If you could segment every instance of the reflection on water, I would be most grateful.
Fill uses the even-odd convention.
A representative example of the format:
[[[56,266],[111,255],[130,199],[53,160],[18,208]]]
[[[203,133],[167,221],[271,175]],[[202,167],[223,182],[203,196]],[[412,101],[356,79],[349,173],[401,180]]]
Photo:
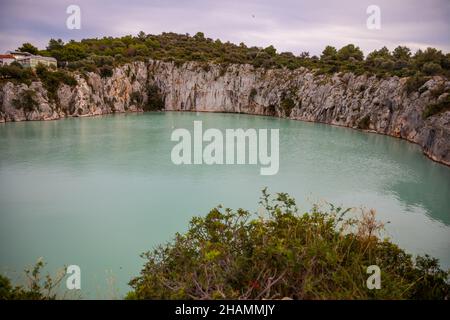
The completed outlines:
[[[177,232],[184,232],[192,215],[204,215],[209,209],[220,203],[233,208],[241,207],[256,210],[260,190],[267,185],[272,192],[283,191],[295,196],[301,209],[308,210],[312,202],[323,200],[346,206],[366,206],[377,210],[379,219],[392,222],[387,227],[388,236],[414,254],[429,253],[441,259],[443,265],[450,268],[450,168],[435,163],[423,156],[418,146],[395,138],[326,125],[246,115],[194,113],[156,113],[121,115],[42,122],[9,123],[0,125],[0,268],[19,270],[43,255],[53,269],[68,264],[79,264],[85,277],[84,295],[94,297],[104,297],[106,270],[116,275],[119,293],[126,293],[128,280],[139,271],[142,262],[138,257],[140,253],[168,240]],[[170,160],[171,147],[170,134],[174,128],[192,128],[194,120],[202,120],[204,128],[280,128],[280,172],[274,176],[259,176],[259,166],[206,166],[174,166]]]
[[[398,139],[387,139],[383,136],[373,134],[367,136],[367,143],[374,146],[379,150],[383,150],[390,157],[389,161],[394,161],[398,167],[397,170],[398,177],[385,185],[383,189],[386,194],[394,194],[398,200],[404,204],[406,209],[414,207],[422,207],[431,218],[436,219],[450,226],[450,180],[449,169],[443,165],[433,162],[424,156],[420,156],[420,147],[414,144]],[[417,155],[413,158],[411,154]]]

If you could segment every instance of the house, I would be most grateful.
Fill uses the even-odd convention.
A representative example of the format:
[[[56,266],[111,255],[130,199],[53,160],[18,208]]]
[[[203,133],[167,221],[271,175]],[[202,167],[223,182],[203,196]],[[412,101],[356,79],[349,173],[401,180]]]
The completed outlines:
[[[34,55],[30,53],[26,52],[14,51],[8,51],[8,56],[11,56],[19,63],[24,67],[29,67],[33,69],[35,69],[38,64],[40,64],[44,65],[48,67],[52,66],[57,67],[57,61],[55,58],[51,57],[46,57],[38,55]]]
[[[17,60],[27,57],[31,56],[32,54],[27,52],[13,51],[7,51],[7,54],[11,55]]]
[[[52,66],[57,67],[57,63],[56,59],[52,57],[48,57],[33,55],[26,57],[17,60],[21,65],[25,67],[29,67],[33,69],[35,69],[38,64],[40,64],[44,65],[48,67]]]
[[[0,54],[0,66],[8,65],[16,60],[16,59],[13,55],[9,54]]]

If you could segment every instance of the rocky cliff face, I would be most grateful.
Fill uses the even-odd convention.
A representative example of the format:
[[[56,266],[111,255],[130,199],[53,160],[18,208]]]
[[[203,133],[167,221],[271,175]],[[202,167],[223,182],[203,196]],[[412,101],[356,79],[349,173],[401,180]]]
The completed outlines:
[[[426,155],[436,161],[450,165],[450,111],[423,119],[422,114],[426,106],[446,98],[450,91],[450,81],[441,77],[435,77],[424,84],[417,92],[407,93],[405,87],[406,79],[395,77],[386,79],[348,74],[322,75],[316,76],[307,69],[289,70],[272,70],[256,69],[248,65],[233,65],[226,67],[218,65],[201,65],[197,63],[189,63],[179,66],[169,62],[151,61],[131,63],[115,69],[111,78],[101,78],[98,74],[76,75],[78,83],[75,87],[60,85],[56,99],[50,99],[47,91],[39,81],[30,85],[7,83],[0,88],[0,122],[30,120],[50,120],[71,116],[88,116],[120,112],[142,111],[149,102],[149,87],[158,87],[166,110],[185,111],[230,112],[283,117],[299,120],[318,122],[367,130],[405,139],[420,145]],[[33,103],[30,107],[30,91]]]

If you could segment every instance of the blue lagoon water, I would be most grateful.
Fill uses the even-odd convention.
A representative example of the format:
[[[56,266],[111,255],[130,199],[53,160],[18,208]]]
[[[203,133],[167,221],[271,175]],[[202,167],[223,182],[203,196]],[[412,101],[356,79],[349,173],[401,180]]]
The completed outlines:
[[[412,254],[428,253],[440,259],[443,266],[450,268],[450,168],[427,159],[416,145],[387,136],[365,133],[345,128],[266,117],[233,114],[189,113],[168,113],[155,113],[116,115],[88,118],[66,119],[57,121],[8,123],[0,125],[0,270],[14,279],[25,266],[33,264],[39,257],[44,257],[51,272],[64,265],[79,264],[82,275],[82,297],[107,298],[122,297],[129,289],[127,282],[138,273],[144,261],[139,254],[171,239],[175,232],[184,232],[192,215],[204,215],[213,207],[220,204],[233,208],[256,210],[261,190],[266,185],[271,192],[287,192],[296,198],[300,210],[309,210],[314,203],[328,202],[346,207],[376,208],[378,219],[391,222],[386,226],[386,235]],[[259,165],[174,165],[169,157],[174,143],[169,140],[174,128],[193,129],[193,120],[203,120],[203,128],[280,128],[280,169],[276,176],[259,175]]]

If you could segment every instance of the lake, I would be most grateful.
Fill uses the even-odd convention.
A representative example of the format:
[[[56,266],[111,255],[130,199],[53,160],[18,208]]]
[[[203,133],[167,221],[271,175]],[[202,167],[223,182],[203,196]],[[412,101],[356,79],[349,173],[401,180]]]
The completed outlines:
[[[171,239],[175,232],[185,231],[192,216],[203,215],[218,204],[233,208],[243,207],[256,212],[262,187],[267,186],[270,192],[286,192],[295,197],[299,208],[305,212],[315,203],[327,202],[346,207],[376,208],[378,220],[391,222],[386,225],[386,235],[413,255],[427,253],[440,259],[443,267],[450,268],[450,168],[425,158],[418,146],[396,138],[326,125],[266,117],[234,114],[188,113],[167,112],[162,113],[128,114],[38,122],[0,123],[0,271],[15,279],[24,268],[43,256],[51,272],[65,265],[77,264],[81,269],[82,297],[87,298],[121,298],[129,289],[127,282],[138,273],[144,262],[139,254]],[[192,129],[194,120],[202,120],[204,128],[234,128],[279,129],[280,143],[280,161],[278,174],[271,176],[260,175],[259,165],[174,165],[171,160],[171,150],[176,143],[169,139],[174,128]]]

